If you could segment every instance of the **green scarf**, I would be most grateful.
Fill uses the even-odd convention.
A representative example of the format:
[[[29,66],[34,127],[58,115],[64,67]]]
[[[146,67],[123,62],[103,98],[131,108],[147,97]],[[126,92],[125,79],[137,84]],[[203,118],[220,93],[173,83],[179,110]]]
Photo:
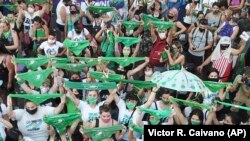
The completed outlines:
[[[48,63],[49,60],[46,58],[15,58],[12,60],[18,64],[21,64],[27,67],[28,69],[33,70],[37,70],[37,68],[47,63]]]
[[[171,109],[169,108],[166,109],[162,111],[163,110],[157,110],[145,108],[141,106],[140,107],[139,106],[140,110],[146,113],[148,113],[153,116],[159,119],[165,118],[171,115]]]
[[[103,39],[103,41],[101,43],[101,49],[102,53],[105,53],[105,56],[108,57],[114,56],[114,51],[115,41],[114,36],[112,32],[108,32],[108,37],[104,36]]]
[[[10,11],[15,11],[16,10],[18,5],[12,5],[6,4],[2,5],[2,3],[0,6],[2,6],[6,8]]]
[[[183,99],[173,98],[170,100],[173,102],[178,102],[191,107],[194,108],[195,107],[199,107],[203,109],[211,109],[211,106],[203,104],[200,104],[194,101],[182,100]]]
[[[122,42],[121,43],[125,45],[123,46],[129,47],[134,44],[136,44],[140,42],[141,40],[141,39],[134,37],[116,37],[116,41],[118,42]]]
[[[65,47],[66,47],[76,55],[78,56],[85,48],[89,46],[89,41],[87,40],[78,41],[74,41],[67,39],[65,39],[63,43]]]
[[[66,63],[71,61],[71,59],[70,58],[66,58],[54,57],[49,57],[42,55],[38,54],[38,58],[48,58],[51,62],[56,63]]]
[[[133,30],[140,25],[140,22],[134,21],[123,21],[121,22],[124,27],[125,25],[126,30]]]
[[[109,12],[113,11],[116,9],[114,7],[100,6],[89,6],[88,9],[89,11],[95,14],[99,14],[99,15]]]
[[[71,88],[77,89],[88,90],[102,90],[115,89],[117,88],[116,83],[112,82],[108,83],[89,83],[79,82],[75,82],[65,81],[65,83],[66,87]]]
[[[115,62],[120,65],[120,66],[125,67],[136,62],[140,61],[145,60],[145,57],[102,57],[102,61],[111,61]]]
[[[68,131],[66,131],[67,126],[71,126],[76,120],[81,118],[80,114],[70,113],[68,113],[66,114],[52,115],[48,116],[44,116],[43,121],[50,125],[51,125],[56,128],[57,131],[60,135]]]
[[[217,92],[222,89],[226,87],[232,83],[223,83],[219,82],[207,81],[203,81],[207,88],[212,92]]]
[[[158,21],[157,21],[153,21],[153,23],[156,28],[161,31],[165,31],[172,27],[174,24],[173,22]]]
[[[93,65],[83,64],[69,64],[61,63],[57,63],[53,65],[55,68],[67,70],[73,72],[79,72],[83,71],[83,69],[87,67],[91,66]]]
[[[28,94],[10,94],[11,97],[16,98],[21,98],[32,101],[33,102],[38,105],[39,105],[44,102],[48,100],[48,99],[61,97],[63,95],[59,94],[38,94],[34,95]]]
[[[109,74],[111,73],[106,74],[102,72],[90,71],[89,70],[90,75],[95,78],[101,81],[109,81],[118,80],[123,78],[123,76],[118,74]]]
[[[131,128],[135,131],[141,134],[144,134],[144,130],[143,127],[135,125],[132,125]]]
[[[98,63],[98,58],[94,58],[80,57],[75,57],[75,59],[78,59],[80,61],[84,61],[86,65],[87,64],[92,64],[92,66],[96,66]]]
[[[142,15],[142,19],[144,22],[144,31],[150,29],[150,22],[157,21],[161,21],[157,18],[152,17],[154,16],[151,16],[144,14]]]
[[[250,108],[248,107],[243,106],[239,105],[237,105],[229,103],[218,101],[217,100],[214,102],[227,106],[229,106],[241,109],[248,111],[250,111]]]
[[[25,3],[30,4],[42,3],[46,3],[48,1],[44,0],[25,0]]]

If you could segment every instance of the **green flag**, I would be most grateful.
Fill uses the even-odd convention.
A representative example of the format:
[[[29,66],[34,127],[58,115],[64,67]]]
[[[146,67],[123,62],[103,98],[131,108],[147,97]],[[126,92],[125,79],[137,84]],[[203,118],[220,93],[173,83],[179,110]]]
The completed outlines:
[[[71,64],[61,63],[57,63],[53,65],[55,68],[67,70],[73,72],[79,72],[83,71],[84,68],[91,66],[92,65],[84,64]]]
[[[38,29],[35,31],[35,35],[33,36],[38,37],[46,37],[45,31],[42,29]]]
[[[241,109],[248,111],[250,111],[250,107],[240,106],[242,105],[237,105],[229,103],[218,101],[217,100],[214,102],[227,106],[229,106]]]
[[[232,83],[223,83],[219,82],[207,81],[203,81],[207,88],[212,92],[217,92],[222,89],[226,87]]]
[[[88,9],[89,11],[95,14],[101,15],[102,14],[116,10],[114,8],[114,7],[99,6],[89,6]]]
[[[102,57],[102,61],[111,61],[115,62],[120,65],[120,66],[125,67],[136,62],[140,61],[145,60],[145,57]]]
[[[66,47],[76,55],[78,56],[85,48],[89,46],[89,41],[87,40],[77,41],[73,41],[69,39],[65,39],[63,43],[65,47]]]
[[[135,131],[141,134],[144,134],[144,130],[143,127],[135,125],[132,125],[131,128]]]
[[[91,76],[101,81],[107,81],[105,80],[110,81],[118,80],[123,78],[123,76],[118,74],[114,74],[106,73],[108,74],[101,72],[91,71],[89,72]]]
[[[102,90],[115,89],[117,88],[116,83],[112,82],[106,83],[91,83],[79,82],[75,82],[65,81],[65,83],[66,87],[71,88],[85,90]]]
[[[57,131],[60,135],[67,132],[66,130],[67,126],[71,126],[76,120],[81,118],[80,114],[70,113],[68,113],[66,114],[53,115],[45,116],[43,118],[44,122],[45,122],[50,125],[51,125],[56,128]]]
[[[144,88],[151,88],[156,86],[156,84],[149,81],[143,81],[133,80],[121,79],[120,82],[133,84],[135,87]]]
[[[69,58],[53,57],[49,57],[42,55],[38,54],[38,57],[41,58],[48,58],[49,60],[50,61],[54,63],[66,63],[71,61],[71,59]]]
[[[185,105],[192,107],[199,107],[203,109],[211,109],[211,106],[203,104],[198,103],[194,101],[192,101],[184,100],[176,98],[171,98],[171,102],[172,101],[184,104]]]
[[[92,66],[96,66],[98,63],[98,58],[94,58],[80,57],[75,57],[75,59],[78,59],[80,61],[84,61],[86,65],[87,64],[92,64]]]
[[[132,30],[136,28],[140,25],[140,22],[134,21],[123,21],[121,22],[124,27],[125,25],[126,30]]]
[[[18,64],[21,64],[25,66],[29,69],[33,70],[37,70],[37,68],[47,63],[48,63],[49,60],[46,58],[15,58],[12,60]]]
[[[151,16],[144,14],[142,15],[142,19],[144,22],[144,31],[150,29],[150,22],[157,21],[161,21],[159,19],[152,16]]]
[[[38,105],[39,105],[44,102],[48,100],[48,99],[57,98],[63,96],[60,94],[34,94],[36,95],[28,94],[10,94],[11,97],[16,98],[21,98],[32,101],[33,102]]]
[[[28,4],[44,3],[48,2],[46,1],[48,0],[26,0],[24,1]]]
[[[16,10],[18,5],[14,5],[4,4],[5,5],[0,5],[1,6],[5,7],[6,8],[10,11],[15,11]]]
[[[120,42],[126,46],[126,47],[130,47],[132,45],[140,42],[141,40],[141,39],[134,37],[116,37],[116,41],[119,42]]]
[[[105,139],[111,138],[112,134],[114,134],[118,131],[122,130],[123,126],[121,125],[113,125],[115,126],[105,127],[91,128],[87,129],[83,129],[83,132],[89,136],[93,141],[101,141]]]
[[[153,116],[159,119],[165,118],[171,115],[171,109],[169,108],[166,109],[162,111],[163,110],[157,110],[145,108],[141,106],[140,107],[139,106],[140,110],[146,113],[148,113]]]
[[[21,79],[25,80],[37,87],[39,88],[42,85],[49,75],[50,74],[55,70],[51,68],[49,69],[38,71],[34,71],[18,74],[17,77],[19,77]]]
[[[162,31],[164,31],[172,27],[174,24],[173,22],[172,22],[158,21],[153,21],[154,26],[159,30]]]

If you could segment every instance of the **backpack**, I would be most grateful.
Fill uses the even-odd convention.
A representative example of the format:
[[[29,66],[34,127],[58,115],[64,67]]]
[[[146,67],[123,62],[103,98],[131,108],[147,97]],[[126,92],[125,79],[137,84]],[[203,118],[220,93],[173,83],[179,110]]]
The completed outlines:
[[[153,45],[153,47],[150,53],[149,60],[149,61],[152,66],[161,67],[165,65],[165,62],[162,62],[161,64],[160,60],[162,55],[162,53],[167,44],[165,40],[163,40],[157,39],[157,40]]]
[[[225,36],[230,37],[233,33],[233,28],[237,25],[230,25],[228,21],[227,21],[223,27],[221,29],[218,34],[218,35],[223,36]]]

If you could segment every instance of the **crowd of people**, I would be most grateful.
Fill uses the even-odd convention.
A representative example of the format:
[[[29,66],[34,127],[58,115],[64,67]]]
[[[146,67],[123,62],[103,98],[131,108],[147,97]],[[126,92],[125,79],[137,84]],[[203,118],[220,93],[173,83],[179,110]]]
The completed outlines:
[[[250,43],[250,1],[240,0],[16,0],[1,0],[0,11],[0,110],[0,141],[73,141],[110,140],[129,141],[144,140],[143,129],[145,125],[250,125],[250,69],[249,65]],[[152,82],[153,74],[170,71],[187,71],[199,78],[207,87],[200,91],[187,91],[183,89],[176,89],[174,85],[167,88],[158,83]],[[185,80],[195,84],[192,80]]]

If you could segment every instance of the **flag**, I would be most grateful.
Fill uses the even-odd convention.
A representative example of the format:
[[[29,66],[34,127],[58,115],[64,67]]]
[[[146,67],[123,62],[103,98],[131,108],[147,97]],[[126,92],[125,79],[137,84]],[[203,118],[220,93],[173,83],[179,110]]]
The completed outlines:
[[[44,102],[48,100],[48,99],[57,98],[63,96],[60,94],[38,94],[34,95],[30,94],[10,94],[10,97],[16,98],[20,98],[28,100],[33,102],[38,105],[39,105]]]
[[[16,76],[19,77],[21,79],[25,80],[37,87],[39,88],[42,85],[49,75],[50,74],[55,70],[51,68],[49,69],[37,71],[33,71],[19,74]]]
[[[21,64],[25,66],[27,66],[25,67],[31,70],[37,70],[37,68],[47,63],[48,63],[49,60],[46,58],[15,58],[12,60],[18,64]]]
[[[212,92],[217,92],[222,89],[226,87],[232,83],[223,83],[219,82],[207,81],[203,81],[207,88]]]
[[[121,79],[124,77],[122,75],[116,74],[105,73],[101,72],[91,71],[89,72],[91,76],[101,81],[107,81],[105,80],[109,81],[112,81]]]
[[[53,65],[55,68],[67,70],[73,72],[79,72],[83,71],[83,69],[87,67],[92,66],[92,64],[88,65],[90,64],[73,64],[59,63],[55,63],[57,64],[53,64]]]
[[[144,14],[142,15],[142,19],[144,22],[144,31],[150,29],[150,22],[157,21],[161,21],[159,19],[152,16],[151,16]]]
[[[140,22],[134,21],[123,21],[121,22],[124,27],[125,25],[126,30],[132,30],[136,28],[140,25]]]
[[[101,15],[102,14],[116,10],[114,8],[114,7],[99,6],[89,6],[88,9],[89,11],[95,14]]]
[[[162,31],[164,31],[172,27],[174,24],[173,22],[172,22],[158,21],[153,21],[154,26],[159,30]]]
[[[44,3],[48,2],[46,1],[48,0],[26,0],[24,1],[28,4]]]
[[[171,115],[171,109],[169,108],[166,109],[162,111],[163,110],[157,110],[145,108],[141,106],[140,105],[139,109],[144,112],[147,113],[148,113],[153,116],[159,119],[165,118]]]
[[[65,47],[66,47],[76,55],[78,56],[85,48],[89,46],[89,41],[87,40],[77,41],[73,41],[69,39],[65,39],[63,43]]]
[[[94,58],[80,57],[75,57],[75,59],[78,59],[80,61],[84,61],[86,65],[87,64],[92,64],[92,66],[96,66],[98,63],[98,58]]]
[[[140,61],[145,60],[145,57],[102,57],[102,59],[101,57],[102,61],[111,61],[115,62],[120,65],[120,66],[125,67],[136,62]]]
[[[43,118],[44,122],[50,125],[51,125],[56,128],[57,131],[60,135],[67,132],[67,126],[71,126],[76,120],[81,118],[80,114],[72,113],[68,113],[66,114],[53,115],[45,116]]]
[[[119,42],[120,42],[126,46],[126,47],[130,47],[132,45],[140,42],[141,40],[141,39],[134,37],[116,37],[116,41]]]

